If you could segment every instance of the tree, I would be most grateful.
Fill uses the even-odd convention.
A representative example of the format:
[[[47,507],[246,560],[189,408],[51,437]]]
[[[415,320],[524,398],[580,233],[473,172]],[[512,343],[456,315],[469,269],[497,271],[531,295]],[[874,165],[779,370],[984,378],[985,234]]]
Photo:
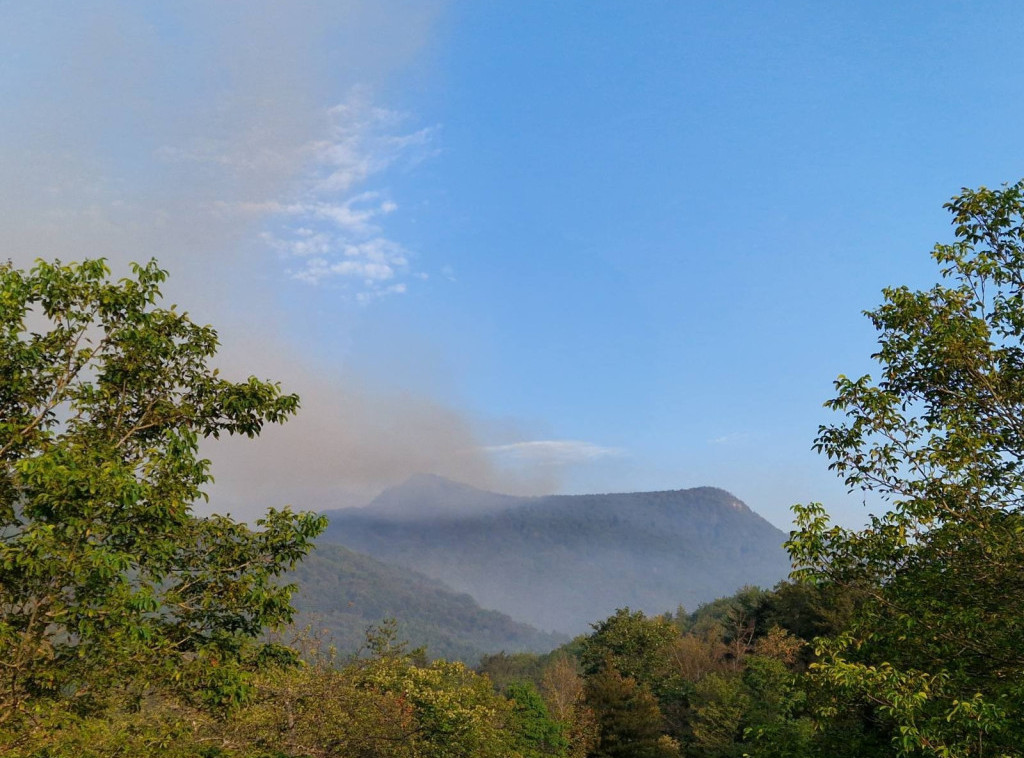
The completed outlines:
[[[750,696],[737,673],[711,673],[702,679],[696,687],[692,729],[694,745],[700,755],[710,758],[740,758],[746,750],[741,743],[745,715],[750,708]]]
[[[28,713],[97,712],[114,693],[141,699],[149,688],[160,684],[207,705],[236,703],[246,692],[244,669],[251,663],[283,651],[253,641],[266,627],[291,620],[290,589],[274,579],[303,556],[324,524],[320,517],[270,509],[253,530],[224,516],[196,517],[191,508],[211,479],[208,462],[198,455],[199,439],[224,434],[257,435],[265,423],[281,423],[298,410],[299,398],[255,377],[239,383],[224,380],[208,365],[219,345],[214,329],[193,323],[185,313],[156,306],[166,274],[154,263],[133,266],[133,277],[113,281],[102,259],[75,264],[39,262],[28,272],[0,264],[0,729],[16,730],[16,722]]]
[[[678,744],[662,733],[663,719],[656,698],[632,678],[622,676],[610,661],[586,681],[586,701],[594,710],[598,722],[599,738],[597,747],[589,754],[595,758],[677,758],[679,754]]]
[[[571,758],[583,758],[597,743],[597,725],[593,711],[585,703],[585,684],[579,670],[580,666],[575,658],[564,653],[557,653],[543,672],[541,684],[541,688],[549,713],[563,725],[564,733],[568,741],[567,754]]]
[[[523,758],[542,758],[546,756],[557,756],[564,758],[567,754],[568,743],[563,725],[551,717],[545,703],[537,689],[530,682],[511,683],[505,692],[512,705],[510,724],[512,732],[516,735],[517,749]]]
[[[941,268],[942,281],[927,291],[886,288],[883,305],[867,314],[879,333],[879,380],[838,378],[836,397],[825,405],[845,415],[845,421],[821,428],[816,445],[851,489],[870,493],[888,508],[860,531],[832,527],[819,504],[796,508],[798,528],[788,544],[800,579],[843,589],[856,601],[848,630],[819,643],[824,657],[813,671],[830,697],[832,715],[844,704],[859,703],[869,706],[874,727],[891,738],[901,756],[917,752],[941,756],[1019,755],[1024,741],[1024,443],[1024,182],[998,189],[965,190],[946,205],[953,215],[956,240],[935,246],[933,256]]]
[[[584,640],[580,659],[586,674],[592,675],[605,666],[609,660],[623,676],[635,679],[642,686],[657,690],[656,681],[663,668],[667,649],[679,636],[678,628],[670,621],[662,617],[647,618],[641,611],[631,612],[629,608],[623,608],[604,620],[592,625],[594,632]]]
[[[443,758],[504,758],[518,755],[515,744],[523,739],[507,727],[516,723],[513,703],[497,694],[488,678],[469,669],[463,663],[438,660],[428,663],[422,660],[422,650],[407,652],[404,644],[396,644],[393,626],[385,625],[369,636],[371,659],[352,665],[359,689],[400,699],[414,727],[410,732],[413,755]]]

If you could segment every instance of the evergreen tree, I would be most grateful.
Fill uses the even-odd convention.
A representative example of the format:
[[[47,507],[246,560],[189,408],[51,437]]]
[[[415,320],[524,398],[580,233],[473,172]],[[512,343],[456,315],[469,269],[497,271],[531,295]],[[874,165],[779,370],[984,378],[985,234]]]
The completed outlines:
[[[662,733],[663,719],[655,697],[639,686],[635,679],[622,676],[610,662],[588,679],[586,687],[586,701],[594,710],[599,724],[599,743],[591,755],[595,758],[673,758],[679,755],[677,744]]]

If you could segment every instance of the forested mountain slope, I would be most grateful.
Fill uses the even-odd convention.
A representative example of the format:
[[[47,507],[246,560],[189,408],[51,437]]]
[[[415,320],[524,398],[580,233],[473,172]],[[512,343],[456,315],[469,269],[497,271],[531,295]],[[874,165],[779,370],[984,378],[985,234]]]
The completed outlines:
[[[463,660],[473,664],[484,653],[522,651],[545,652],[565,641],[563,636],[543,633],[500,612],[482,609],[469,595],[455,592],[437,580],[395,565],[388,565],[335,544],[321,544],[286,576],[300,587],[293,601],[299,613],[295,624],[300,628],[309,625],[312,633],[325,634],[343,654],[356,651],[363,644],[366,628],[387,618],[397,619],[399,637],[415,647],[426,645],[428,656]]]
[[[713,600],[749,583],[770,586],[787,575],[789,563],[782,545],[787,536],[726,491],[708,487],[663,492],[523,498],[498,495],[422,474],[384,493],[364,508],[329,511],[330,525],[320,541],[336,542],[384,560],[412,568],[473,596],[481,605],[497,609],[540,628],[575,634],[587,630],[590,623],[626,605],[653,613]]]

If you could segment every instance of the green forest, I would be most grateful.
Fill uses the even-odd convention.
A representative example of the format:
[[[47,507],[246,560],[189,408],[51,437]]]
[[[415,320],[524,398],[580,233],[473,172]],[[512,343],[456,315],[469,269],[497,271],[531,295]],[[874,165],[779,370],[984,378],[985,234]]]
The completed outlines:
[[[102,259],[73,264],[39,261],[31,271],[0,263],[0,754],[6,756],[405,757],[741,758],[1006,757],[1024,753],[1024,255],[1024,183],[964,191],[948,203],[955,239],[932,250],[939,281],[926,291],[892,286],[868,317],[877,331],[876,375],[838,378],[828,406],[837,421],[820,429],[814,445],[851,492],[884,505],[861,530],[835,526],[820,503],[794,506],[790,579],[770,589],[748,588],[690,611],[681,607],[653,616],[623,608],[548,654],[487,654],[475,667],[402,644],[400,620],[370,629],[358,655],[293,625],[295,584],[282,581],[309,553],[327,521],[315,514],[273,509],[253,525],[193,512],[213,474],[198,445],[204,437],[259,434],[266,424],[287,422],[301,402],[272,380],[229,380],[213,368],[218,333],[160,302],[165,272],[154,262],[135,266],[130,277],[114,280]]]

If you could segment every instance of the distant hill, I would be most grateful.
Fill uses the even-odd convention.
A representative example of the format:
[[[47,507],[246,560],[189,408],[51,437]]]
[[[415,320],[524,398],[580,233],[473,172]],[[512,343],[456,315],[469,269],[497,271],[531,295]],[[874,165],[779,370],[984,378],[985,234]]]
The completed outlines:
[[[385,492],[364,508],[329,511],[330,524],[321,541],[339,543],[382,560],[415,569],[473,597],[484,606],[494,608],[540,628],[576,634],[625,605],[654,614],[674,609],[681,603],[690,609],[752,583],[768,587],[786,576],[790,567],[782,545],[787,536],[726,491],[708,487],[663,492],[523,498],[490,493],[436,477],[419,475]]]
[[[524,651],[547,652],[565,641],[565,637],[541,632],[502,613],[483,609],[467,594],[455,592],[440,582],[402,567],[389,565],[334,544],[321,544],[284,579],[300,585],[294,603],[298,611],[297,626],[311,625],[315,631],[325,631],[341,653],[355,652],[364,643],[367,627],[392,617],[399,622],[399,636],[414,647],[426,645],[428,656],[463,660],[473,664],[485,653]]]

